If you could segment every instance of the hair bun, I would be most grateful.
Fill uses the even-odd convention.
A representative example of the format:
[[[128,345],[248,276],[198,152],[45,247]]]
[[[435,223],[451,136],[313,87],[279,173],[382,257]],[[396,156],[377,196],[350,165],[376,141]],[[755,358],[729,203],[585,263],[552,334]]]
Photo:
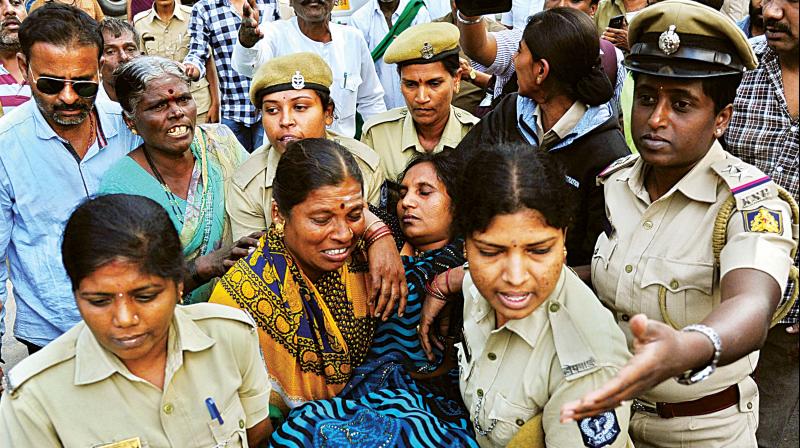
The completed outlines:
[[[590,73],[578,80],[574,88],[577,99],[591,106],[596,106],[608,102],[612,97],[614,93],[614,88],[600,63],[599,62],[592,67]]]

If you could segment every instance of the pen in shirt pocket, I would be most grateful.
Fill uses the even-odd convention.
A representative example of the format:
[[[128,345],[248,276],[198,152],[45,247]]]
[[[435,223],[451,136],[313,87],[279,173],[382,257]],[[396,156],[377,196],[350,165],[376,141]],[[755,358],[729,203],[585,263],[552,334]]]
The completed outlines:
[[[211,420],[218,420],[219,425],[223,425],[224,421],[222,416],[218,409],[214,400],[212,397],[208,397],[205,401],[206,406],[210,414]]]
[[[346,88],[346,86],[348,74],[346,71],[344,74],[343,84],[342,88]]]

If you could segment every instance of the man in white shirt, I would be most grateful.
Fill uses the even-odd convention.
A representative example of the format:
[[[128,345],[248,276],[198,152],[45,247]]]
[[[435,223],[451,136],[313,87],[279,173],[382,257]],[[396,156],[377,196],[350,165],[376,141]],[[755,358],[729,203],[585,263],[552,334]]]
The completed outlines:
[[[543,10],[544,6],[544,0],[512,0],[512,10],[502,15],[501,23],[514,29],[524,29],[527,24],[529,17]]]
[[[321,56],[331,67],[333,74],[333,84],[330,89],[335,105],[335,119],[329,129],[343,136],[354,137],[356,130],[356,110],[360,113],[364,120],[385,111],[384,92],[379,80],[367,45],[361,32],[352,27],[331,23],[329,19],[333,6],[333,0],[290,0],[296,16],[288,20],[277,21],[258,25],[258,13],[253,0],[249,0],[249,4],[245,3],[242,24],[239,31],[239,38],[234,47],[232,59],[233,68],[244,76],[251,77],[259,66],[274,57],[305,51],[313,52]]]
[[[429,14],[426,4],[421,0],[370,0],[350,17],[350,25],[359,29],[363,34],[375,62],[376,70],[385,93],[384,98],[385,105],[389,109],[406,106],[405,101],[400,89],[400,78],[396,66],[392,64],[386,64],[383,59],[382,51],[376,55],[377,48],[385,50],[394,38],[389,38],[388,42],[384,42],[390,32],[395,37],[411,26],[430,22],[432,18]],[[398,22],[404,16],[408,18]],[[414,14],[413,18],[408,16]]]

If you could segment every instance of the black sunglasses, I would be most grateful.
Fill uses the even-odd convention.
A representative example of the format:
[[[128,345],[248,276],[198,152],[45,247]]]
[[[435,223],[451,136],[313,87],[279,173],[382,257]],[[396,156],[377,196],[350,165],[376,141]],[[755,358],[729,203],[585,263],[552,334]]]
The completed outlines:
[[[99,87],[99,83],[94,81],[87,81],[81,80],[75,81],[49,77],[45,76],[41,76],[38,78],[34,78],[36,89],[45,94],[52,95],[57,94],[63,90],[66,84],[71,84],[74,91],[80,96],[84,98],[89,98],[93,97],[97,94]]]

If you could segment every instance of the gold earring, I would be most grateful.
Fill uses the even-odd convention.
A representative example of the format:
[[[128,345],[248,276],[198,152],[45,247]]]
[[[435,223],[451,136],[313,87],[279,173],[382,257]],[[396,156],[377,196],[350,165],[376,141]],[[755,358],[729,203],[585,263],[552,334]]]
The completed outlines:
[[[541,84],[542,80],[542,77],[541,76],[537,76],[536,81],[537,83]]]
[[[276,222],[275,226],[275,230],[278,236],[283,237],[284,235],[284,223],[282,222]]]
[[[136,129],[135,128],[131,128],[131,130],[132,134],[137,135],[138,135],[138,133]]]
[[[565,259],[567,258],[568,252],[566,248],[563,249],[563,254]]]

